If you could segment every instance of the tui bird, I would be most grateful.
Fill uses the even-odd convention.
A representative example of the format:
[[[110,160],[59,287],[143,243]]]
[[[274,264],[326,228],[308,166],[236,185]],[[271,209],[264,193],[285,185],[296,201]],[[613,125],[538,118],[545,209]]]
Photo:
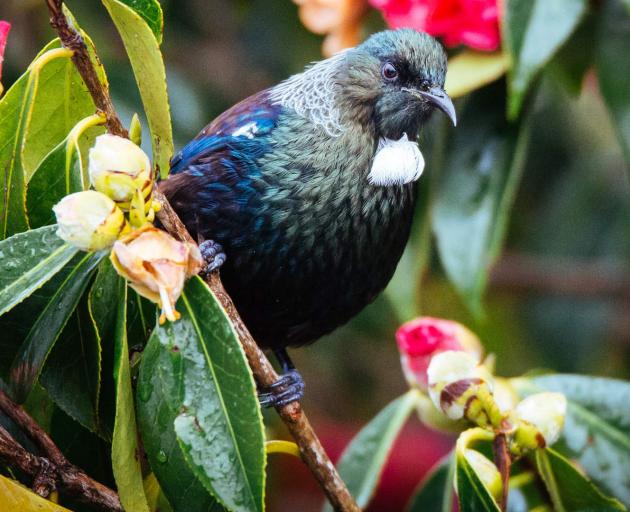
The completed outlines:
[[[348,321],[374,299],[391,279],[409,236],[415,195],[413,184],[425,165],[416,142],[421,128],[436,107],[456,122],[453,103],[443,90],[447,63],[444,49],[427,34],[408,29],[378,32],[358,46],[307,67],[305,71],[240,102],[214,120],[172,159],[169,179],[159,185],[192,235],[202,242],[201,249],[211,271],[221,265],[222,280],[250,331],[261,347],[273,349],[285,373],[281,379],[260,396],[262,405],[280,406],[302,397],[304,384],[285,351],[286,347],[310,343]]]

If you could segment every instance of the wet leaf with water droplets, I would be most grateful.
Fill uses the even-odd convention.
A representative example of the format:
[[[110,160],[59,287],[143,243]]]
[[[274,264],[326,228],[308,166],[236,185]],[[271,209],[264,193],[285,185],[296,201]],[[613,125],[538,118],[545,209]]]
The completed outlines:
[[[151,337],[143,353],[138,380],[136,406],[140,431],[149,462],[162,490],[175,512],[218,512],[224,510],[199,481],[185,460],[174,431],[174,422],[183,401],[183,389],[180,383],[183,362],[181,354],[178,350],[166,349],[160,341],[160,337],[156,334]]]
[[[55,234],[56,226],[51,226],[18,234],[0,242],[0,315],[4,314],[25,299],[49,280],[77,253],[77,249],[67,244]]]
[[[152,468],[169,496],[166,485],[170,477],[159,468],[168,466],[159,463],[159,450],[165,450],[171,465],[176,450],[162,445],[150,423],[150,405],[162,404],[162,418],[167,419],[170,414],[174,421],[174,431],[186,461],[199,480],[229,509],[238,512],[263,511],[265,454],[263,426],[253,378],[240,344],[225,312],[216,298],[202,280],[195,276],[188,283],[176,307],[183,317],[176,322],[166,324],[155,330],[144,354],[139,385],[139,399],[143,439],[152,460]]]
[[[43,309],[36,312],[36,317],[29,319],[31,327],[26,337],[14,359],[9,373],[11,386],[16,400],[21,401],[27,397],[32,387],[38,378],[49,353],[76,307],[89,282],[90,277],[100,261],[104,257],[104,253],[79,253],[70,264],[72,269],[45,303]]]

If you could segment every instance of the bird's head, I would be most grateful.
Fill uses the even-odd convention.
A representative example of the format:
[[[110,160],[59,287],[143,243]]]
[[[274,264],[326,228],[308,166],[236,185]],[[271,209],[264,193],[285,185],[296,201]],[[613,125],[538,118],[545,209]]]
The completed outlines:
[[[429,35],[410,29],[399,29],[376,33],[360,45],[345,54],[345,73],[338,77],[340,88],[340,99],[343,108],[368,118],[373,124],[377,136],[398,140],[405,132],[411,140],[417,136],[420,128],[436,108],[443,111],[455,125],[456,117],[452,102],[444,90],[447,61],[445,52],[439,43]]]

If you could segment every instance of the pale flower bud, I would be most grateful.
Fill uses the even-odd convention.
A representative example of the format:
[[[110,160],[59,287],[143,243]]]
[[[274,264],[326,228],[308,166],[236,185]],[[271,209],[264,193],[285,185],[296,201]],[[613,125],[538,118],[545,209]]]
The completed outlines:
[[[432,359],[427,370],[429,390],[429,395],[437,408],[442,410],[450,419],[456,420],[465,416],[470,418],[467,409],[473,403],[469,399],[479,393],[486,395],[491,393],[493,385],[492,377],[483,365],[479,365],[478,360],[467,352],[459,351],[447,351],[436,354]],[[482,411],[475,410],[475,415]]]
[[[516,425],[515,442],[525,448],[533,448],[549,446],[556,442],[560,436],[564,423],[567,407],[567,402],[564,394],[553,392],[541,392],[527,397],[518,404],[514,411],[513,420]]]
[[[498,469],[494,463],[481,453],[472,449],[466,448],[463,452],[464,457],[486,488],[495,499],[496,501],[500,500],[502,493],[503,485],[500,473]]]
[[[99,192],[89,190],[71,194],[64,197],[53,208],[58,224],[57,234],[60,238],[84,251],[97,251],[111,247],[119,236],[123,234],[129,229],[123,213],[110,198]]]
[[[175,305],[182,291],[186,278],[196,274],[201,270],[203,262],[197,245],[177,241],[167,233],[147,224],[142,228],[115,242],[110,258],[118,273],[129,281],[131,287],[141,295],[158,304],[162,310],[160,324],[166,320],[176,321],[180,315],[175,309]]]
[[[141,190],[146,200],[150,195],[152,188],[152,171],[149,158],[141,148],[129,140],[125,138],[109,134],[104,134],[96,138],[94,146],[89,150],[89,162],[88,169],[91,183],[95,189],[105,194],[118,203],[124,209],[128,209],[128,204],[137,190]]]

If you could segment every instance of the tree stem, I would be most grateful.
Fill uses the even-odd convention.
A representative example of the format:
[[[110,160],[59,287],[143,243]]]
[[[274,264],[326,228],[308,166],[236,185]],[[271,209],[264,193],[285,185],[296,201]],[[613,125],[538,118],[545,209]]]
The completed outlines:
[[[100,510],[111,512],[124,512],[117,493],[105,486],[94,480],[77,467],[70,463],[48,435],[23,409],[12,401],[4,392],[0,390],[0,410],[14,422],[38,447],[43,452],[41,456],[35,455],[24,448],[11,436],[7,430],[0,426],[0,460],[11,466],[19,469],[33,478],[33,490],[38,494],[45,497],[58,488],[64,493],[83,503]]]
[[[294,402],[278,408],[278,413],[287,426],[300,450],[301,456],[324,491],[334,509],[343,512],[356,512],[360,510],[325,451],[298,402]],[[97,108],[105,114],[107,121],[107,128],[110,133],[128,138],[128,133],[123,127],[115,111],[108,91],[99,80],[87,50],[85,43],[79,34],[70,26],[62,8],[63,0],[46,0],[51,16],[51,24],[58,34],[64,47],[74,50],[72,60],[91,94]],[[257,345],[241,318],[222,284],[218,272],[213,272],[205,278],[208,285],[224,307],[237,333],[257,383],[262,387],[268,387],[278,379],[278,375],[265,355]],[[164,196],[158,190],[154,190],[154,199],[160,202],[162,207],[157,214],[158,219],[167,232],[177,239],[195,243],[183,224]]]

